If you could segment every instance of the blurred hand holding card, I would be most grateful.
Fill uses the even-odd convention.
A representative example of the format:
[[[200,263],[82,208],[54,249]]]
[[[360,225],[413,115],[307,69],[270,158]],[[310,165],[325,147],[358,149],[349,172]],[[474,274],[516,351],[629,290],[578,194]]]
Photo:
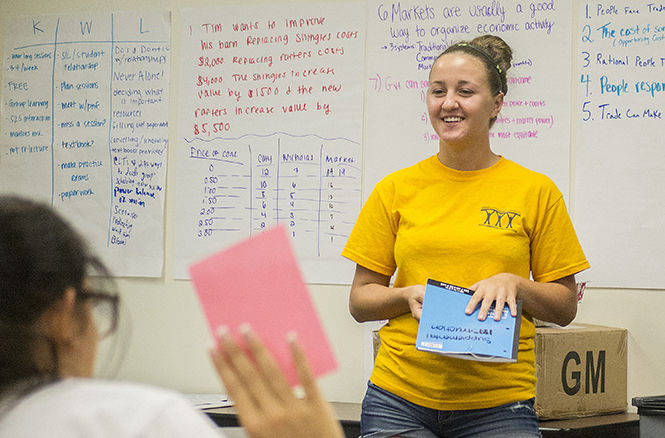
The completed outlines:
[[[335,370],[337,363],[304,281],[284,227],[278,226],[193,264],[189,268],[192,280],[211,330],[214,336],[218,327],[225,324],[234,334],[240,325],[248,323],[274,356],[289,382],[294,386],[299,381],[292,361],[286,336],[290,332],[295,332],[304,349],[314,374],[320,376]]]

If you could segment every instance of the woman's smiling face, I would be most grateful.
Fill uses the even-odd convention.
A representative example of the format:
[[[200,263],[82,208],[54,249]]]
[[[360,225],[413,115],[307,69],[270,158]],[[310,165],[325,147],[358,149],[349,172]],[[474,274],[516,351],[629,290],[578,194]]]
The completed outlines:
[[[470,55],[458,51],[441,56],[435,61],[430,74],[430,84],[427,97],[427,106],[431,124],[442,142],[452,145],[456,143],[473,142],[476,138],[486,142],[489,136],[490,120],[498,115],[503,102],[503,94],[494,92],[490,89],[485,66],[482,61]]]

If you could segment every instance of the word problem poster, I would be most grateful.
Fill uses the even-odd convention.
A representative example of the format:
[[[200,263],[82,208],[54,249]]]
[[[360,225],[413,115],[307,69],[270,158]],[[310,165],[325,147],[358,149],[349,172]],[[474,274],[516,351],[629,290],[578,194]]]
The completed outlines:
[[[342,8],[340,3],[307,3],[247,5],[183,11],[181,35],[182,63],[180,86],[177,157],[177,207],[174,266],[174,277],[186,279],[188,264],[242,239],[254,236],[276,224],[285,225],[308,283],[348,283],[352,277],[352,266],[339,256],[361,207],[361,149],[362,137],[365,6],[361,3],[344,2]]]

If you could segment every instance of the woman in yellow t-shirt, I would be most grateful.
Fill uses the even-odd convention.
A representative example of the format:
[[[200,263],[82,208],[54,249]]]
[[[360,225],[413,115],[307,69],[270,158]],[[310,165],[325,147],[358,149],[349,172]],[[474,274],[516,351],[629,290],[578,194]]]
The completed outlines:
[[[489,131],[502,107],[507,88],[506,71],[511,67],[512,49],[499,37],[487,35],[450,46],[435,60],[430,73],[427,106],[432,125],[440,140],[438,153],[414,165],[391,174],[378,183],[364,205],[342,255],[357,263],[350,296],[350,311],[357,321],[389,320],[380,332],[381,344],[363,403],[361,430],[363,437],[539,437],[538,420],[533,407],[535,392],[534,318],[566,326],[576,316],[577,305],[575,274],[589,267],[569,218],[562,195],[550,179],[496,154],[490,148]],[[470,288],[475,291],[465,312],[471,313],[479,306],[479,319],[485,319],[492,304],[496,305],[495,315],[500,316],[505,305],[516,315],[516,300],[522,300],[523,310],[517,363],[504,363],[463,360],[415,350],[415,342],[427,278]],[[394,286],[389,286],[391,276],[396,272]]]

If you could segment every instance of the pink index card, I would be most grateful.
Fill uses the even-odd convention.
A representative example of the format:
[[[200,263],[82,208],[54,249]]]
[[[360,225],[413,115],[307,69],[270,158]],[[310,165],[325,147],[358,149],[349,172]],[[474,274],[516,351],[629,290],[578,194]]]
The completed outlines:
[[[189,268],[192,280],[214,337],[218,327],[225,324],[234,333],[242,323],[249,323],[273,355],[290,383],[294,385],[298,383],[296,371],[292,361],[286,337],[287,333],[294,331],[303,347],[314,374],[320,376],[337,369],[337,363],[308,292],[293,252],[286,230],[283,226],[278,226],[193,264]]]

